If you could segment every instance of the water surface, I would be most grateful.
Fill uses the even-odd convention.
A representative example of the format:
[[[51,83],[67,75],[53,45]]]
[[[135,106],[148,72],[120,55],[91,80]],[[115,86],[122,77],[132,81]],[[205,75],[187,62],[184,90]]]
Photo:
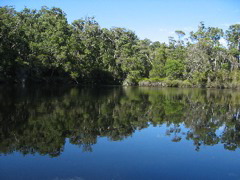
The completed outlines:
[[[0,86],[0,179],[16,179],[77,180],[100,179],[212,179],[240,179],[240,92],[228,90],[157,88],[118,87],[84,88],[56,87],[32,87],[26,88]]]

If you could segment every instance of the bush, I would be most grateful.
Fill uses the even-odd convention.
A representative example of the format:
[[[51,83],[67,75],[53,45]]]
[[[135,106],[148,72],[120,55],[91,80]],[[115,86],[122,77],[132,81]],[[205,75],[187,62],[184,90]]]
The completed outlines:
[[[183,63],[177,60],[167,60],[166,64],[164,70],[165,68],[165,72],[167,76],[171,79],[178,79],[183,77],[183,73],[185,68]]]

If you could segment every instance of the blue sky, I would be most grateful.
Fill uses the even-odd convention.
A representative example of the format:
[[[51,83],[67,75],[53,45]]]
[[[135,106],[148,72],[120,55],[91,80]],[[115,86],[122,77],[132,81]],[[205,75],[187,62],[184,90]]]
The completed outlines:
[[[39,9],[44,5],[51,7],[53,6],[62,8],[67,15],[69,23],[76,19],[82,18],[86,16],[95,16],[101,27],[109,28],[114,27],[124,27],[134,31],[141,39],[148,38],[153,41],[168,42],[168,36],[174,36],[174,30],[182,30],[187,33],[196,29],[200,21],[204,21],[207,26],[219,27],[226,30],[229,25],[239,23],[240,25],[240,0],[0,0],[0,6],[8,5],[12,5],[18,10],[22,10],[25,6],[29,8]]]

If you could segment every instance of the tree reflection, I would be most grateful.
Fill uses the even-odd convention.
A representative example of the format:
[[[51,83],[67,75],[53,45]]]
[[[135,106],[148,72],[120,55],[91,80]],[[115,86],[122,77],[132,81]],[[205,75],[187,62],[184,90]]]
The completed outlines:
[[[219,143],[223,144],[223,147],[228,150],[235,150],[240,147],[240,122],[239,117],[240,101],[240,93],[236,92],[221,90],[181,89],[133,88],[80,88],[29,88],[23,89],[2,87],[0,95],[0,154],[7,154],[17,151],[23,154],[33,154],[38,153],[43,155],[58,156],[63,152],[66,139],[72,144],[78,145],[84,151],[92,151],[92,145],[97,144],[97,137],[107,137],[113,141],[120,141],[130,136],[137,130],[147,128],[150,124],[154,126],[167,125],[166,135],[171,136],[173,142],[178,142],[184,139],[192,141],[197,151],[204,145],[212,146]],[[187,132],[181,131],[183,126],[187,127]]]

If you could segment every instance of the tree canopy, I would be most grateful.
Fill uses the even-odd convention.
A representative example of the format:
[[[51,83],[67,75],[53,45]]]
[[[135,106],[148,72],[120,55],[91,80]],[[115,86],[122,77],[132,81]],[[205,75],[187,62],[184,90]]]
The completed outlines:
[[[146,80],[167,82],[166,85],[171,85],[170,81],[178,81],[177,85],[182,85],[213,87],[238,87],[240,83],[239,77],[240,59],[240,24],[231,25],[226,32],[217,27],[208,27],[201,21],[196,32],[192,32],[188,35],[181,30],[175,30],[178,39],[169,36],[169,43],[152,42],[148,39],[140,40],[133,31],[123,28],[116,27],[109,29],[101,28],[97,21],[92,17],[88,17],[76,20],[69,24],[67,21],[66,15],[60,8],[52,7],[54,8],[43,7],[39,10],[31,9],[26,8],[19,12],[11,7],[7,6],[0,8],[0,82],[66,82],[80,84],[117,84],[136,85],[142,81]],[[221,44],[221,40],[225,40],[229,46],[226,47]]]

